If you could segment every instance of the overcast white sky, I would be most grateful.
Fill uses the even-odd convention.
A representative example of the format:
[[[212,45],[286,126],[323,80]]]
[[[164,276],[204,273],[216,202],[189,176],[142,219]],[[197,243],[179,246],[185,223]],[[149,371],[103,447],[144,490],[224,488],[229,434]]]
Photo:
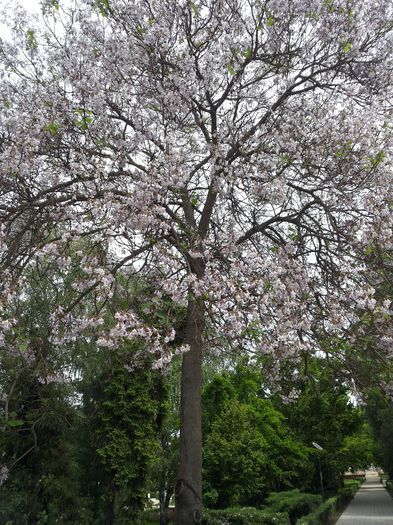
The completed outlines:
[[[2,19],[3,12],[10,13],[15,9],[15,5],[18,4],[22,6],[27,12],[35,13],[39,12],[40,8],[40,0],[20,0],[16,1],[8,0],[0,0],[0,37],[6,38],[10,35],[6,28]]]
[[[12,0],[0,0],[0,9],[3,10],[4,8],[11,9],[16,6],[15,5],[15,4],[19,4],[23,6],[26,10],[27,11],[34,12],[32,13],[39,11],[41,6],[41,1],[39,0],[18,0],[13,2]]]
[[[0,37],[7,37],[9,34],[1,18],[1,14],[4,12],[12,14],[12,11],[15,10],[15,6],[18,5],[22,6],[27,12],[34,14],[40,14],[41,8],[42,0],[0,0]],[[65,4],[66,0],[59,0],[64,2]]]
[[[40,10],[40,0],[18,0],[17,2],[13,2],[8,0],[0,0],[0,6],[5,7],[11,6],[16,4],[17,3],[18,3],[23,6],[26,10],[34,12],[36,12]]]

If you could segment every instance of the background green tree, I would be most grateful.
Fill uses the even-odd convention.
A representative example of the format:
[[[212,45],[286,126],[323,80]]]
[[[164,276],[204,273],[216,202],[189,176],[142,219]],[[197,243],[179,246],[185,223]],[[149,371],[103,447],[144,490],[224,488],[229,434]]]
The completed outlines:
[[[314,459],[314,471],[309,488],[315,488],[319,486],[319,478],[318,455],[321,461],[325,486],[329,490],[334,491],[342,485],[342,475],[349,466],[342,451],[345,441],[361,432],[365,419],[364,413],[361,408],[354,406],[349,396],[349,388],[342,382],[341,378],[336,378],[333,368],[329,367],[321,358],[312,363],[312,373],[307,377],[298,381],[294,386],[298,390],[296,398],[290,403],[284,403],[279,396],[275,396],[275,405],[285,416],[290,427],[301,442],[311,448]],[[318,443],[323,449],[322,453],[312,448],[312,442]]]
[[[301,442],[296,440],[286,423],[283,415],[275,409],[270,399],[265,398],[262,390],[261,375],[253,369],[240,366],[233,374],[226,373],[215,377],[205,388],[202,395],[204,412],[203,419],[206,431],[204,446],[205,499],[207,505],[222,507],[237,504],[260,504],[267,493],[273,490],[282,490],[303,484],[308,467],[308,449]]]
[[[374,389],[369,392],[366,407],[366,412],[371,428],[376,445],[376,450],[375,454],[378,462],[384,469],[388,473],[389,477],[393,479],[393,404],[390,398],[379,389]]]
[[[89,380],[85,379],[82,388],[83,400],[81,409],[83,414],[82,430],[83,440],[80,444],[80,454],[89,459],[89,464],[85,464],[83,489],[89,497],[97,523],[103,522],[107,524],[136,522],[144,508],[147,500],[147,483],[150,464],[157,453],[159,448],[157,422],[161,408],[158,392],[160,377],[146,367],[130,371],[125,366],[133,347],[117,349],[111,353],[106,364],[102,363],[101,371]]]

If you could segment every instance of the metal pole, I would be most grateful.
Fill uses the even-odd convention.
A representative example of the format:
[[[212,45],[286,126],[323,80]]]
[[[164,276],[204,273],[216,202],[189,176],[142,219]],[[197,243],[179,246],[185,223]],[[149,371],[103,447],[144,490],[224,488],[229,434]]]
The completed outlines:
[[[324,501],[324,491],[323,478],[321,465],[320,456],[320,451],[322,451],[324,450],[317,442],[313,441],[312,444],[318,451],[318,461],[320,477],[321,491],[322,498]]]
[[[320,456],[318,453],[318,458],[319,468],[320,476],[321,492],[322,498],[324,501],[324,491],[323,478],[321,465]]]

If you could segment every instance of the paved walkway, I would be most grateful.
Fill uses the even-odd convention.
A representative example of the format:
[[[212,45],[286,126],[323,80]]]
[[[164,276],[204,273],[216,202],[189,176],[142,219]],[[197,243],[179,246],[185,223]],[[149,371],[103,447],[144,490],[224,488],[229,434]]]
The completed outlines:
[[[361,487],[349,505],[336,523],[336,525],[393,525],[393,500],[387,491],[380,483],[377,473],[372,471],[367,471],[366,476],[366,481]]]

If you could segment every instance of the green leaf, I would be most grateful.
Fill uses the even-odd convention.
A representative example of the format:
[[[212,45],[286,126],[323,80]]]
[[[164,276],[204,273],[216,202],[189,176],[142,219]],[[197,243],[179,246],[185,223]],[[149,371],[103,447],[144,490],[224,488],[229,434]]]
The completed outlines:
[[[8,419],[7,421],[7,425],[12,428],[14,428],[18,427],[23,426],[24,423],[23,420],[17,419]]]
[[[61,126],[59,123],[53,122],[48,124],[43,127],[43,130],[48,132],[51,136],[55,136],[58,132]]]
[[[375,246],[371,245],[367,247],[364,251],[365,256],[367,257],[371,256],[374,252],[374,247]]]
[[[25,342],[20,342],[19,345],[19,351],[23,353],[24,352],[26,352],[27,348],[27,343]]]
[[[197,17],[199,12],[199,8],[198,8],[197,4],[191,1],[190,4],[190,6],[193,12],[195,17]]]
[[[91,117],[83,117],[82,121],[78,122],[77,124],[81,129],[86,130],[88,129],[89,125],[93,122],[93,118]]]
[[[244,58],[248,59],[252,58],[253,54],[253,52],[251,48],[247,48],[243,53]]]
[[[103,17],[107,17],[107,16],[109,9],[109,0],[97,0],[96,3],[96,5],[100,13]]]
[[[75,123],[76,126],[85,131],[87,130],[89,126],[93,121],[93,113],[92,111],[85,108],[77,108],[73,111],[77,114],[81,116],[81,118],[76,120]]]
[[[167,314],[162,312],[158,311],[156,314],[158,318],[164,321],[167,321],[168,317],[167,319]]]
[[[94,58],[99,58],[101,56],[101,52],[100,49],[99,49],[95,47],[95,48],[92,49],[92,54]]]
[[[345,42],[347,43],[342,44],[342,49],[344,53],[347,53],[352,49],[353,45],[353,44],[349,42]]]
[[[375,167],[379,165],[386,157],[385,151],[381,150],[375,156],[370,159],[371,161],[372,166]]]
[[[27,49],[31,50],[35,50],[38,46],[38,43],[36,38],[35,31],[32,29],[28,29],[26,34],[27,36]]]
[[[273,16],[270,16],[266,18],[266,26],[271,27],[274,25],[275,21]]]
[[[343,146],[343,147],[335,152],[335,156],[338,158],[344,158],[348,156],[348,155],[351,151],[353,144],[354,143],[350,140],[348,140]]]
[[[233,65],[229,64],[228,63],[227,68],[229,72],[231,76],[232,74],[232,76],[235,75],[235,71]]]
[[[76,108],[75,108],[74,112],[80,115],[93,115],[93,112],[90,110],[86,108],[82,107],[78,107]]]
[[[143,26],[139,25],[136,28],[136,32],[140,37],[144,37],[143,36],[145,32],[145,28],[144,30]]]
[[[41,2],[42,10],[45,14],[46,13],[52,9],[54,8],[57,11],[59,11],[60,3],[59,5],[59,0],[42,0]]]
[[[270,291],[272,288],[272,286],[270,282],[269,281],[265,281],[263,285],[263,291],[266,292]]]
[[[280,156],[279,163],[280,166],[290,166],[293,162],[293,160],[290,155],[286,154],[284,154]]]

